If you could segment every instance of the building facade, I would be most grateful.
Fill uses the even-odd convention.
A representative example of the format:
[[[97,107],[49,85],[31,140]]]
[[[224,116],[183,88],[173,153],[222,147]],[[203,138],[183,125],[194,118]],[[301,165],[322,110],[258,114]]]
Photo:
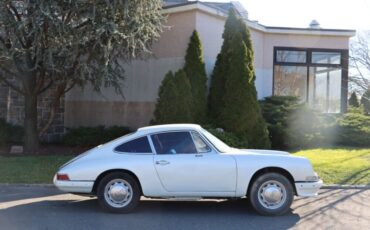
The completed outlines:
[[[210,77],[223,41],[222,36],[225,22],[228,12],[231,7],[237,10],[246,23],[250,31],[255,55],[254,64],[256,72],[256,86],[259,99],[273,95],[291,95],[296,96],[318,110],[327,113],[340,113],[346,110],[347,100],[348,58],[349,38],[355,35],[355,31],[351,30],[321,29],[317,23],[313,23],[307,28],[268,27],[248,19],[248,12],[237,2],[219,3],[179,0],[169,0],[164,2],[163,13],[167,17],[166,28],[161,37],[152,47],[153,56],[144,60],[135,60],[125,64],[125,75],[126,79],[123,85],[124,99],[112,89],[108,88],[103,89],[101,93],[97,93],[87,86],[84,90],[76,88],[67,93],[64,99],[64,127],[94,126],[101,125],[110,126],[117,125],[135,128],[148,125],[154,111],[160,84],[166,73],[170,70],[175,71],[183,67],[186,50],[192,31],[197,30],[202,42],[207,74]]]

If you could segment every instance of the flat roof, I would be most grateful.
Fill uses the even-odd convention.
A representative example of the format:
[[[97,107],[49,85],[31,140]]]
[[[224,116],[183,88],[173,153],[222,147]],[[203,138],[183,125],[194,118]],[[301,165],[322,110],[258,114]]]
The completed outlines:
[[[337,29],[315,28],[308,28],[286,27],[280,27],[266,26],[261,24],[256,21],[252,21],[247,18],[248,13],[245,9],[241,9],[240,4],[236,4],[235,2],[219,3],[221,2],[207,2],[191,1],[189,2],[181,1],[178,3],[173,3],[168,5],[164,5],[162,11],[169,14],[197,9],[213,15],[225,18],[227,17],[228,11],[230,8],[235,7],[248,26],[253,29],[261,31],[266,33],[285,34],[317,35],[338,36],[342,36],[351,37],[356,35],[356,30],[348,29]]]

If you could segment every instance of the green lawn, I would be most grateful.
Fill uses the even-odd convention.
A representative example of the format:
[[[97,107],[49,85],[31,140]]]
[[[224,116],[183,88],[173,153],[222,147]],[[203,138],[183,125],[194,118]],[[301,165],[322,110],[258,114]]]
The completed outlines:
[[[316,171],[320,176],[324,180],[325,184],[365,184],[370,185],[370,149],[333,148],[331,149],[313,149],[305,150],[294,153],[296,155],[304,156],[310,159]],[[0,183],[52,183],[52,178],[59,167],[73,157],[72,155],[51,155],[47,156],[0,156]]]
[[[60,166],[66,162],[74,156],[70,155],[50,155],[48,156],[10,156],[8,157],[0,156],[0,183],[51,183],[54,175]]]
[[[331,149],[313,149],[305,150],[294,153],[295,155],[304,156],[308,158],[313,165],[315,170],[323,180],[325,184],[342,184],[355,185],[370,185],[370,149],[333,148]]]

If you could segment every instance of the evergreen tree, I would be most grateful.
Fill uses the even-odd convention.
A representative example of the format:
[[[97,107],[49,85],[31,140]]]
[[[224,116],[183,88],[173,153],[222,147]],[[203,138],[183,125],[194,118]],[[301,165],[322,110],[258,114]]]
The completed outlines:
[[[223,38],[223,42],[220,53],[218,54],[213,72],[211,78],[210,90],[208,98],[208,110],[209,116],[214,122],[219,123],[222,110],[224,107],[223,96],[225,87],[226,79],[226,74],[230,65],[228,56],[229,48],[231,42],[232,36],[237,30],[238,20],[234,11],[230,10],[228,17],[225,23],[224,30],[222,37]]]
[[[257,99],[257,92],[254,84],[255,76],[253,62],[253,48],[249,32],[243,20],[237,17],[235,12],[231,10],[225,25],[225,30],[223,34],[224,41],[219,55],[218,55],[213,75],[214,79],[212,79],[209,100],[209,110],[214,122],[222,127],[226,130],[245,136],[251,147],[264,148],[270,147],[270,143],[266,124],[262,116]]]
[[[193,102],[193,110],[194,122],[201,123],[205,121],[206,113],[206,107],[207,79],[203,57],[203,53],[202,48],[201,41],[198,34],[195,29],[190,39],[185,58],[184,70],[190,82]]]
[[[361,103],[364,108],[364,110],[366,114],[370,114],[370,87],[369,87],[362,96],[361,99]]]
[[[349,104],[349,106],[355,107],[359,107],[359,102],[357,96],[355,92],[353,92],[350,97],[348,102]]]
[[[246,47],[244,43],[241,39],[240,33],[234,36],[233,43],[231,49],[230,56],[230,60],[233,64],[233,68],[229,68],[225,82],[225,86],[223,98],[224,105],[220,118],[222,122],[222,126],[228,130],[237,134],[243,134],[247,128],[252,125],[248,123],[251,121],[247,115],[249,108],[249,101],[244,100],[249,97],[250,92],[249,79],[253,76],[250,76],[250,72],[248,71],[247,62]]]
[[[173,119],[172,123],[192,123],[194,122],[192,110],[193,106],[192,95],[191,90],[191,86],[188,78],[183,70],[180,70],[175,73],[174,79],[174,83],[176,87],[177,94],[176,95],[176,104],[173,105],[176,109],[176,113]]]
[[[174,81],[174,76],[171,70],[165,76],[163,80],[159,89],[158,97],[156,107],[154,113],[154,119],[150,122],[153,124],[164,124],[170,121],[175,114],[175,107],[172,105],[176,105],[176,87]]]
[[[192,104],[191,89],[189,81],[186,76],[184,71],[180,70],[173,74],[170,70],[165,76],[159,89],[159,93],[156,106],[154,113],[154,119],[150,122],[153,124],[186,123],[193,123],[192,114]]]

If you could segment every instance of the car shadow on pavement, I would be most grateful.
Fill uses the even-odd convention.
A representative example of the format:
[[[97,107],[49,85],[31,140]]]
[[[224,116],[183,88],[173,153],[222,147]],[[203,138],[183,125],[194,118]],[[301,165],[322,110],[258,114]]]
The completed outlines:
[[[353,212],[353,208],[358,211],[370,209],[369,204],[365,202],[368,195],[364,194],[362,190],[349,190],[337,189],[335,190],[320,190],[319,197],[303,198],[296,198],[291,210],[283,216],[269,217],[258,215],[252,208],[247,199],[235,200],[214,200],[180,201],[153,199],[143,199],[135,211],[129,214],[114,214],[103,212],[95,198],[82,197],[73,195],[56,193],[52,195],[43,197],[16,200],[0,203],[0,223],[5,224],[3,229],[15,223],[20,229],[28,227],[26,223],[40,222],[37,229],[53,226],[57,221],[59,229],[76,229],[75,226],[83,225],[107,229],[120,229],[123,225],[130,229],[275,229],[287,229],[293,227],[325,227],[332,228],[336,226],[341,227],[344,219],[353,219],[358,220],[363,218],[361,212]],[[346,208],[349,203],[352,208]],[[26,225],[21,226],[22,222]]]
[[[247,199],[235,200],[211,200],[189,201],[156,200],[148,199],[142,200],[137,208],[133,213],[127,214],[114,214],[103,212],[95,198],[84,198],[80,199],[76,196],[72,197],[78,199],[64,200],[54,200],[50,199],[33,203],[15,205],[2,210],[0,209],[0,214],[5,216],[13,214],[21,215],[33,209],[33,218],[41,217],[44,221],[49,221],[56,216],[68,219],[74,218],[78,215],[78,220],[89,219],[90,222],[102,224],[105,221],[116,224],[120,223],[125,224],[132,223],[136,225],[143,222],[154,222],[158,229],[192,229],[285,229],[293,227],[300,219],[299,215],[295,214],[290,211],[283,216],[269,217],[258,215],[252,208]],[[140,226],[136,229],[146,229],[145,225]],[[63,223],[64,228],[69,227],[68,223]],[[45,216],[50,219],[45,219]]]

